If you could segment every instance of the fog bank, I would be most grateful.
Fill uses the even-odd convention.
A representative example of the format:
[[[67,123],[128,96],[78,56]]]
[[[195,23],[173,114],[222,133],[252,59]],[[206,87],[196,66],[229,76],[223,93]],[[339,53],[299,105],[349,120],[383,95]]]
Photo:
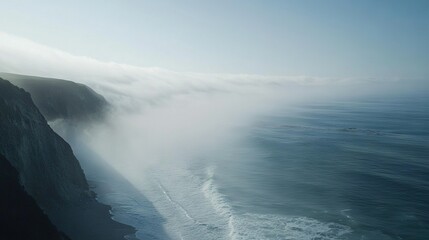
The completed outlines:
[[[65,79],[86,84],[104,96],[113,107],[106,121],[83,128],[79,138],[123,174],[129,176],[135,173],[140,173],[141,169],[154,164],[175,163],[198,157],[203,152],[214,151],[245,135],[246,127],[259,116],[293,104],[364,95],[371,95],[401,91],[427,85],[425,81],[408,81],[396,79],[348,78],[311,77],[305,76],[272,76],[237,74],[213,74],[177,72],[160,68],[145,68],[110,62],[103,62],[89,57],[77,56],[24,39],[0,32],[0,71]]]

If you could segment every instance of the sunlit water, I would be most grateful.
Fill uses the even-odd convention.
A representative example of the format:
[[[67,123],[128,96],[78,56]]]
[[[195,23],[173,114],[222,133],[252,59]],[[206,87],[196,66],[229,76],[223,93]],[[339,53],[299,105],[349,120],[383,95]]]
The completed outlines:
[[[281,112],[260,117],[241,140],[216,153],[210,153],[184,163],[171,166],[159,166],[143,171],[135,189],[131,190],[112,185],[110,191],[98,191],[100,199],[113,205],[113,211],[116,219],[134,226],[138,229],[137,238],[144,239],[294,239],[300,240],[313,239],[323,240],[334,239],[372,239],[376,240],[391,239],[429,239],[429,100],[425,95],[412,97],[377,98],[313,104],[284,108]]]

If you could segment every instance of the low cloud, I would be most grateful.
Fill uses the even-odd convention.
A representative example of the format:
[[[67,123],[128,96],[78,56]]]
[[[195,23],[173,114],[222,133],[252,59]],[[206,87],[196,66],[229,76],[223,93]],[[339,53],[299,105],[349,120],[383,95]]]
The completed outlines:
[[[245,135],[247,127],[261,115],[278,111],[288,105],[297,103],[312,101],[318,102],[322,99],[357,95],[371,91],[379,94],[381,90],[385,91],[394,82],[380,79],[310,77],[306,76],[273,76],[238,74],[213,74],[178,72],[160,68],[145,68],[110,62],[103,62],[86,56],[77,56],[21,38],[0,32],[0,71],[22,74],[65,79],[86,84],[106,97],[109,102],[115,107],[108,119],[104,122],[90,128],[82,129],[79,139],[126,176],[140,175],[143,168],[167,162],[171,164],[183,160],[193,159],[230,144]],[[53,127],[60,133],[62,128],[60,124]]]
[[[124,105],[134,101],[140,100],[151,103],[178,95],[185,95],[199,92],[203,93],[226,92],[245,92],[254,91],[261,88],[268,88],[314,86],[341,85],[368,82],[373,79],[312,77],[306,76],[274,76],[239,74],[213,74],[178,72],[160,68],[146,68],[111,62],[103,62],[86,56],[77,56],[18,37],[0,31],[0,71],[5,72],[66,79],[86,84],[105,95],[110,100],[114,102],[124,101]]]

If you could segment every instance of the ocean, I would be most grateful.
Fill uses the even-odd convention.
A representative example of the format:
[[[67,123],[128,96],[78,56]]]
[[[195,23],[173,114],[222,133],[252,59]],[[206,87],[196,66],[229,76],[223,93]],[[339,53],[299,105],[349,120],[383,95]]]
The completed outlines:
[[[114,183],[95,179],[100,200],[112,205],[114,219],[132,225],[138,230],[136,237],[140,239],[248,239],[329,240],[333,239],[360,240],[406,239],[411,240],[424,240],[429,238],[429,98],[427,94],[409,96],[373,97],[325,101],[285,106],[281,111],[259,116],[251,125],[247,126],[242,136],[222,149],[201,154],[193,159],[173,165],[163,165],[144,170],[137,181],[133,181],[133,188],[126,188],[118,181]]]

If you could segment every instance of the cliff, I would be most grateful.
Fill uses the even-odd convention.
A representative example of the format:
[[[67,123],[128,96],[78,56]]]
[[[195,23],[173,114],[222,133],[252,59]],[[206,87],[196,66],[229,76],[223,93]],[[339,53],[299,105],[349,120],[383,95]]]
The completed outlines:
[[[109,213],[110,207],[101,204],[96,201],[94,193],[90,191],[84,173],[69,144],[52,130],[44,117],[33,102],[29,93],[0,78],[0,154],[4,155],[13,167],[17,170],[20,182],[28,193],[34,198],[39,206],[44,210],[55,225],[73,239],[85,240],[100,239],[107,240],[124,239],[124,235],[134,233],[134,229],[130,227],[112,220]],[[73,98],[82,94],[72,95],[59,94],[57,99],[52,99],[48,101],[59,101],[68,97],[67,102],[74,102]],[[73,120],[73,115],[67,117]],[[65,115],[55,115],[60,116],[65,117]]]
[[[39,111],[31,99],[30,94],[19,88],[4,80],[0,79],[0,154],[4,155],[18,171],[20,176],[20,180],[27,190],[43,208],[47,208],[59,202],[65,202],[78,201],[82,198],[89,197],[89,189],[83,172],[69,145],[50,128],[45,119]]]
[[[100,95],[85,85],[66,80],[39,77],[22,75],[7,73],[0,73],[0,77],[9,81],[13,84],[21,88],[30,93],[35,104],[45,118],[49,121],[61,118],[61,119],[84,120],[101,117],[109,103]]]
[[[37,239],[44,240],[48,239],[53,240],[64,240],[68,239],[64,234],[60,233],[57,229],[39,207],[31,196],[29,196],[19,182],[18,173],[12,166],[4,156],[0,154],[0,227],[0,239],[14,240],[27,239]]]

